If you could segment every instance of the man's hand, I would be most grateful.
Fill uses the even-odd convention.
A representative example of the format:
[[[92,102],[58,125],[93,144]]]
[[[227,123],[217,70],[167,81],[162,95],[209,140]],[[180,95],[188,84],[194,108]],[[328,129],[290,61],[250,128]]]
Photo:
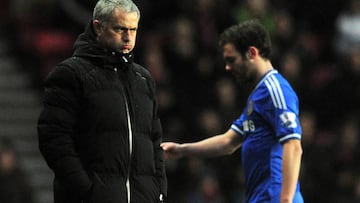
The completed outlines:
[[[160,147],[161,146],[164,152],[164,155],[165,159],[177,159],[182,157],[184,155],[181,152],[181,145],[177,143],[171,142],[163,142],[165,143],[161,143]]]

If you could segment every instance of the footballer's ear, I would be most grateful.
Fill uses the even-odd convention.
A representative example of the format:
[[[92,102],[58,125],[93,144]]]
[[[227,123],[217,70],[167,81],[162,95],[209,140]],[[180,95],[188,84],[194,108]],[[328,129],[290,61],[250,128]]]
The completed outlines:
[[[259,53],[258,54],[258,49],[256,47],[252,46],[250,46],[246,54],[247,58],[249,59],[253,59],[257,57]]]

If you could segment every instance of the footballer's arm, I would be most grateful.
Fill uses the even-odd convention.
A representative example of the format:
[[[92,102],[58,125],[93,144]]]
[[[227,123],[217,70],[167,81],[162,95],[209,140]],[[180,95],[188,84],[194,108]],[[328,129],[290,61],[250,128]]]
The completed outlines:
[[[301,141],[297,139],[291,139],[283,144],[283,152],[282,171],[283,169],[282,176],[282,183],[281,198],[280,196],[281,203],[291,203],[293,200],[299,176],[300,170],[302,151]]]
[[[231,154],[238,149],[241,145],[242,141],[242,137],[233,130],[231,129],[223,134],[217,135],[197,142],[189,143],[185,143],[181,144],[172,142],[165,142],[161,144],[161,146],[165,153],[165,158],[179,158],[185,156],[190,156],[190,155],[202,157],[214,157],[224,155]]]

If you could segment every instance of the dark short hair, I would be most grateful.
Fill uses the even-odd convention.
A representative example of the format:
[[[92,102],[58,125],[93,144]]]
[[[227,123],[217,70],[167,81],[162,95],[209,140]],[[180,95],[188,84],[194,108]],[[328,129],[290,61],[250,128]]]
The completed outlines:
[[[259,54],[263,57],[269,59],[271,54],[271,43],[268,31],[264,27],[258,20],[249,20],[232,26],[226,29],[220,36],[219,45],[222,49],[225,44],[229,43],[233,44],[239,53],[243,55],[247,52],[250,46],[254,46],[259,50]]]

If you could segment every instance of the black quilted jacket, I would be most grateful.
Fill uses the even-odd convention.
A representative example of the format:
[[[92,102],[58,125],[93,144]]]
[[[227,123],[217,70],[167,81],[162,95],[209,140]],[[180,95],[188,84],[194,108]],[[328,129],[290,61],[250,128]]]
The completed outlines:
[[[118,203],[127,202],[128,198],[134,203],[143,203],[159,202],[160,193],[166,196],[167,185],[162,152],[160,147],[161,137],[161,126],[157,114],[155,95],[155,84],[148,71],[141,66],[132,62],[132,54],[121,54],[104,50],[96,42],[90,23],[85,32],[81,34],[75,44],[75,51],[72,57],[62,62],[49,74],[44,84],[44,106],[38,121],[38,134],[40,150],[50,168],[54,171],[55,175],[54,187],[55,203]]]

